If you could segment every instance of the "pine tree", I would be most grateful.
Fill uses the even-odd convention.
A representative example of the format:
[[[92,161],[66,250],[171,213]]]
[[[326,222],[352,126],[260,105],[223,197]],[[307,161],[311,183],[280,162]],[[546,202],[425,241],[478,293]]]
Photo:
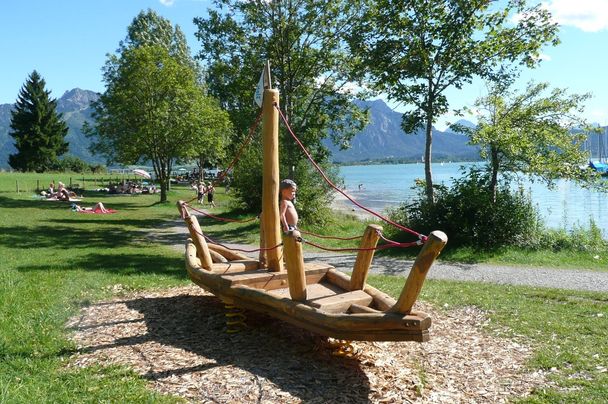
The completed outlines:
[[[16,154],[9,155],[9,163],[12,168],[21,171],[33,171],[42,172],[53,168],[56,164],[59,157],[68,151],[68,144],[64,139],[68,132],[68,128],[61,115],[56,112],[57,100],[50,98],[50,92],[45,90],[45,82],[35,69],[30,75],[20,91],[15,108],[12,112],[10,134],[15,140]]]

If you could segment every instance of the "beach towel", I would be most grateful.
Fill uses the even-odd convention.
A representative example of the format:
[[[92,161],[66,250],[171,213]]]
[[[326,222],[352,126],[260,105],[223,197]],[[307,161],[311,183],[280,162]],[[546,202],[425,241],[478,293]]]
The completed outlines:
[[[108,214],[117,213],[117,210],[111,209],[106,209],[106,212],[102,212],[99,208],[98,210],[82,210],[77,213],[94,214]]]
[[[69,198],[69,200],[68,201],[59,199],[55,197],[47,198],[41,197],[40,200],[45,201],[54,201],[69,202],[73,202],[82,201],[82,198]]]

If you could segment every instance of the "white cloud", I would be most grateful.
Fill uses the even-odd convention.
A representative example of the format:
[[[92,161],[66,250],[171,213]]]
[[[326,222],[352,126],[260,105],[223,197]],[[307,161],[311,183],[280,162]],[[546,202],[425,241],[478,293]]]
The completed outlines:
[[[545,54],[543,54],[541,53],[538,57],[537,59],[543,61],[551,61],[551,57],[549,55]]]
[[[167,6],[172,6],[174,4],[175,0],[159,0],[162,5]]]
[[[603,126],[607,125],[608,123],[606,120],[606,116],[608,116],[608,108],[594,108],[587,111],[586,110],[585,117],[587,119],[593,123],[597,123]]]
[[[543,7],[550,11],[555,21],[564,26],[573,26],[587,32],[596,32],[608,29],[608,0],[579,0],[575,1],[569,0],[554,0],[547,2],[543,2]]]

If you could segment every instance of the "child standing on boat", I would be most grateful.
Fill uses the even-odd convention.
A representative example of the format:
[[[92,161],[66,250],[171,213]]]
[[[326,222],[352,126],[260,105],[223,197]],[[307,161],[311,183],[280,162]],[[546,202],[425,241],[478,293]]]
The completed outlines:
[[[284,179],[280,184],[280,216],[282,228],[284,232],[291,232],[297,229],[298,219],[299,221],[298,214],[294,205],[295,196],[297,191],[297,185],[292,179]]]

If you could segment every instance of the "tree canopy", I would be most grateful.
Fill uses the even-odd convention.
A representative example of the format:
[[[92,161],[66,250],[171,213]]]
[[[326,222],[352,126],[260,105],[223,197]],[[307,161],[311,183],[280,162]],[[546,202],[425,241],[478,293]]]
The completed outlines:
[[[444,91],[451,87],[460,88],[475,77],[491,79],[513,74],[519,63],[531,68],[538,63],[540,50],[545,44],[557,44],[557,25],[551,21],[549,12],[540,5],[527,8],[525,0],[511,0],[502,6],[491,0],[370,0],[366,5],[363,17],[350,36],[349,42],[353,53],[360,62],[360,69],[367,74],[372,86],[379,91],[385,92],[391,99],[402,102],[410,108],[404,115],[402,125],[406,134],[423,127],[426,133],[425,168],[426,196],[433,200],[432,164],[432,125],[439,116],[447,112],[449,104]],[[517,21],[511,22],[515,16]]]
[[[195,18],[198,29],[197,36],[203,47],[198,57],[206,64],[208,89],[211,94],[220,100],[222,106],[229,112],[236,131],[232,149],[236,151],[255,119],[258,109],[253,103],[255,87],[266,60],[271,62],[272,86],[280,91],[280,107],[296,133],[319,162],[328,161],[328,152],[321,142],[323,138],[329,137],[346,146],[350,138],[361,130],[367,122],[367,114],[351,102],[356,94],[351,85],[352,75],[352,62],[344,40],[347,32],[351,30],[358,16],[359,1],[338,0],[330,2],[317,0],[287,1],[264,1],[216,0],[207,18]],[[282,131],[281,154],[281,170],[284,176],[293,171],[299,182],[306,182],[305,177],[309,175],[304,156],[287,133]],[[242,192],[246,197],[257,191],[261,183],[261,175],[248,181],[250,187]],[[324,195],[318,188],[311,192],[299,186],[301,200],[305,200],[307,191],[312,199]],[[256,153],[238,163],[255,165]],[[251,169],[242,166],[243,175],[250,176]],[[235,187],[244,186],[235,180]],[[310,199],[305,205],[314,202]]]
[[[499,173],[526,173],[541,179],[550,184],[557,178],[566,178],[591,183],[598,177],[589,169],[583,169],[587,162],[587,153],[582,146],[586,139],[587,122],[579,116],[583,111],[583,104],[591,96],[587,95],[569,94],[563,89],[550,89],[548,83],[529,83],[525,90],[518,92],[500,85],[493,85],[487,95],[477,100],[474,107],[478,114],[478,124],[474,129],[455,125],[454,129],[469,134],[472,143],[481,146],[482,156],[488,160],[487,170],[490,178],[489,187],[495,201]]]
[[[152,162],[156,176],[160,183],[162,202],[166,201],[170,174],[175,160],[197,158],[205,147],[207,153],[219,154],[229,131],[228,117],[219,107],[215,101],[207,96],[200,81],[200,73],[192,59],[181,51],[189,49],[179,28],[173,29],[168,21],[149,11],[139,15],[130,26],[128,38],[121,43],[120,54],[109,56],[104,69],[105,91],[94,105],[95,126],[87,129],[87,133],[93,137],[92,150],[105,156],[108,160],[128,164]]]
[[[16,170],[41,172],[54,168],[58,162],[58,157],[66,153],[69,145],[64,139],[68,131],[68,127],[56,110],[57,100],[50,98],[50,91],[45,90],[45,82],[35,69],[29,76],[19,93],[15,108],[11,113],[11,129],[9,133],[15,140],[16,153],[9,156],[9,165]]]

